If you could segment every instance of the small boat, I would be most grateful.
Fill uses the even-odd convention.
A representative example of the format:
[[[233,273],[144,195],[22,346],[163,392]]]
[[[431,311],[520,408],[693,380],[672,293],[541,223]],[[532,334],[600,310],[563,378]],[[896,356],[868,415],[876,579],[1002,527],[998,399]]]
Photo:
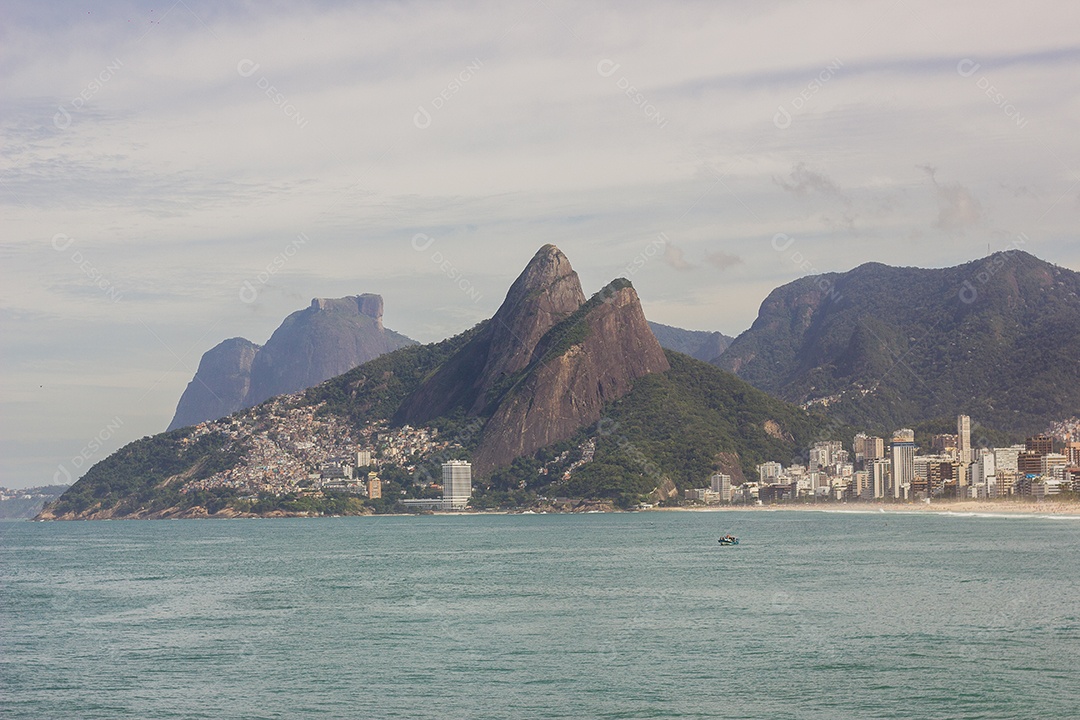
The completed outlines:
[[[731,545],[739,545],[739,538],[729,534],[722,537],[718,539],[719,544],[724,546]]]

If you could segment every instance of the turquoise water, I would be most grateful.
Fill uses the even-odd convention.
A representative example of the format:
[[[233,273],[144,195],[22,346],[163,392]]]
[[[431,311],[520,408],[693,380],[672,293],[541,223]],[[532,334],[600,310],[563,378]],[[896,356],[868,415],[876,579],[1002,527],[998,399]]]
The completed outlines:
[[[553,516],[376,517],[291,520],[40,523],[0,523],[0,716],[7,718],[800,718],[1077,718],[1080,711],[1080,520],[825,513],[791,511]],[[715,539],[727,531],[741,536],[741,546],[720,548]]]

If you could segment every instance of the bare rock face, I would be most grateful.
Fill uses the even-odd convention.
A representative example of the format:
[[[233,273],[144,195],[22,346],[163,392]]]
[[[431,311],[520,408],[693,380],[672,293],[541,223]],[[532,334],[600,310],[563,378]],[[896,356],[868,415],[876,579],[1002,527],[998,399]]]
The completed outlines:
[[[528,372],[501,400],[485,428],[480,445],[473,458],[473,466],[478,475],[483,475],[550,444],[570,438],[583,426],[600,420],[603,405],[627,394],[632,388],[634,380],[649,373],[666,371],[670,367],[662,349],[647,324],[636,293],[628,281],[616,281],[599,293],[573,317],[549,331],[537,346]]]
[[[563,253],[551,244],[541,248],[509,290],[500,309],[465,347],[447,360],[398,408],[394,421],[419,425],[457,410],[474,417],[488,417],[472,465],[479,477],[548,445],[572,437],[581,427],[598,421],[603,405],[628,393],[636,377],[669,369],[667,358],[648,325],[630,281],[617,280],[586,302],[576,273]]]
[[[260,346],[240,337],[223,341],[203,355],[196,373],[181,397],[169,430],[225,416],[243,407],[250,387],[251,366]]]
[[[395,416],[395,421],[420,424],[460,408],[471,414],[482,414],[498,400],[500,386],[528,366],[538,343],[547,331],[576,311],[586,301],[578,277],[563,253],[556,246],[548,244],[540,248],[509,290],[503,304],[487,324],[470,343],[445,363],[411,396],[404,402]]]
[[[383,299],[374,293],[333,299],[315,297],[309,307],[290,314],[263,347],[241,338],[227,340],[205,354],[195,377],[181,399],[169,430],[223,417],[237,411],[257,404],[276,395],[304,390],[372,359],[416,342],[382,326]]]
[[[382,327],[382,298],[374,294],[334,299],[314,299],[310,307],[289,315],[254,358],[251,371],[251,387],[246,402],[252,406],[274,396],[306,389],[381,355],[414,342]]]

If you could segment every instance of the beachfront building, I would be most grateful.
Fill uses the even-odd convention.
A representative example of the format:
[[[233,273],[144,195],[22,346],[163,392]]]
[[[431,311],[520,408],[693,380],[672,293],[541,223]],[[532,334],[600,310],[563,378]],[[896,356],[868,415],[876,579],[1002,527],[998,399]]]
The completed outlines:
[[[769,461],[757,466],[759,474],[759,482],[763,484],[776,482],[780,477],[784,467],[779,462]]]
[[[452,460],[442,464],[443,505],[443,509],[465,509],[471,496],[471,463],[461,460]]]
[[[710,487],[711,491],[718,494],[721,502],[731,502],[732,498],[732,489],[731,476],[723,473],[714,473],[710,479],[711,482]]]
[[[906,498],[915,479],[914,450],[915,452],[914,430],[904,428],[896,431],[893,435],[890,445],[890,469],[892,498],[897,499]]]
[[[968,463],[972,461],[971,432],[971,418],[966,415],[959,415],[957,419],[957,435],[958,441],[957,448],[958,460],[962,463]]]

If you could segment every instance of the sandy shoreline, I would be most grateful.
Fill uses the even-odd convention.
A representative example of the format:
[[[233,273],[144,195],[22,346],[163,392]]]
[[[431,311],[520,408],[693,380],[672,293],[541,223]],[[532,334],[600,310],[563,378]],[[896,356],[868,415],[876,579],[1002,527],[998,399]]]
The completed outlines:
[[[824,503],[812,504],[790,503],[758,506],[752,505],[732,505],[697,507],[667,508],[661,510],[698,512],[741,511],[800,511],[823,512],[878,513],[906,513],[919,512],[985,515],[1009,515],[1056,516],[1080,518],[1080,503],[1064,502],[1005,501],[1001,502],[975,501],[940,501],[929,503]]]

